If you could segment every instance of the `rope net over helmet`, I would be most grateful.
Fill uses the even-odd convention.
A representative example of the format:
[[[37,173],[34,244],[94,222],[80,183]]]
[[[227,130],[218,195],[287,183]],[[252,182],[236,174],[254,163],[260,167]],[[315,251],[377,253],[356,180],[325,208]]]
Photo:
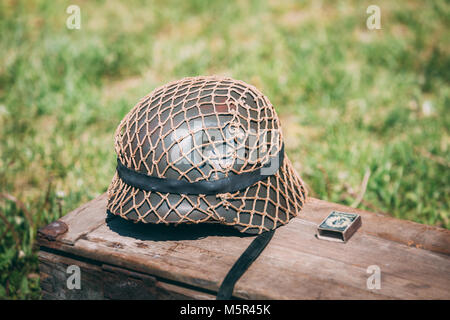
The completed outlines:
[[[163,223],[167,224],[213,222],[231,225],[243,232],[255,234],[274,229],[285,224],[301,210],[306,198],[306,189],[284,153],[283,141],[279,120],[272,105],[266,97],[254,87],[243,82],[229,78],[210,76],[186,78],[158,88],[140,100],[121,122],[115,134],[115,147],[118,162],[117,171],[108,190],[108,211],[129,220],[151,223]]]

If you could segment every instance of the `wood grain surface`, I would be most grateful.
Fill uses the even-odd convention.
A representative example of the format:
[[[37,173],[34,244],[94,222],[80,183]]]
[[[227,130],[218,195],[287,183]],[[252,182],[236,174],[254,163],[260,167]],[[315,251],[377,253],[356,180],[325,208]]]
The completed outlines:
[[[299,216],[285,226],[278,228],[272,240],[262,254],[236,284],[233,297],[246,299],[450,299],[450,232],[447,230],[396,219],[319,200],[310,198]],[[148,298],[168,298],[187,297],[205,299],[213,298],[226,274],[254,237],[241,234],[228,227],[210,224],[172,226],[137,224],[106,215],[106,196],[103,195],[62,218],[70,230],[53,241],[39,237],[39,243],[43,249],[39,259],[48,264],[49,254],[45,249],[52,250],[53,255],[64,254],[80,260],[87,259],[105,267],[98,269],[104,273],[106,269],[116,268],[154,277],[155,286],[164,287],[161,292],[175,292],[172,296],[166,293],[152,295],[142,288]],[[316,239],[316,226],[333,210],[359,213],[362,218],[362,226],[346,244]],[[381,269],[381,289],[367,289],[367,280],[370,275],[366,269],[374,264]],[[92,293],[91,296],[99,296],[103,293]],[[110,294],[109,298],[122,298]],[[48,269],[43,271],[50,278]]]

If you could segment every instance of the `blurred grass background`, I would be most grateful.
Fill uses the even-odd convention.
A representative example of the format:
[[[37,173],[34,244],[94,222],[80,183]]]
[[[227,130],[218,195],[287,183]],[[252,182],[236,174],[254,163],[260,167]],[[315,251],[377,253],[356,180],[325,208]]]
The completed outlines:
[[[129,1],[0,1],[0,298],[40,298],[36,251],[32,246],[37,229],[106,191],[115,169],[113,133],[120,120],[140,98],[159,85],[186,76],[220,74],[243,80],[256,86],[270,98],[281,118],[289,157],[311,190],[312,196],[422,223],[449,228],[450,60],[450,7],[448,1],[376,1],[381,9],[381,30],[367,30],[367,8],[373,1],[200,1]],[[66,29],[66,8],[72,4],[80,5],[81,12],[81,30]]]

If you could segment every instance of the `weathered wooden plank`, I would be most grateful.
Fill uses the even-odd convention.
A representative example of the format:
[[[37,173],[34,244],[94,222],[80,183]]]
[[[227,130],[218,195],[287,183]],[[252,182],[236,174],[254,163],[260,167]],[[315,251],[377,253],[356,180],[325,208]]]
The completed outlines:
[[[344,298],[365,299],[393,298],[414,299],[450,298],[450,280],[447,275],[450,269],[449,252],[450,232],[446,230],[391,218],[311,198],[307,203],[300,217],[295,219],[286,226],[279,228],[269,246],[238,282],[234,292],[235,297],[246,298],[279,299],[340,299]],[[216,291],[229,269],[253,239],[236,233],[230,228],[214,225],[198,225],[171,227],[129,223],[122,219],[111,219],[106,222],[106,197],[100,197],[82,210],[77,210],[64,217],[70,231],[53,242],[40,239],[40,244],[113,265],[192,286],[201,289]],[[316,225],[332,210],[354,212],[362,215],[363,227],[345,244],[317,240],[315,236]],[[371,265],[379,266],[382,273],[382,286],[380,290],[368,290],[366,284],[368,276],[366,269]],[[86,221],[82,229],[77,225],[80,220]]]
[[[58,300],[75,299],[93,299],[97,300],[112,299],[197,299],[210,300],[215,298],[213,295],[178,286],[173,284],[162,282],[155,278],[148,275],[135,272],[108,265],[97,265],[49,252],[40,251],[39,256],[42,294],[44,299]],[[68,289],[66,283],[68,276],[66,272],[68,266],[75,265],[80,266],[81,282],[81,289]]]
[[[69,230],[58,238],[59,242],[73,245],[79,238],[88,233],[97,227],[105,223],[106,215],[107,194],[103,194],[73,211],[59,219],[61,221],[65,223],[69,226]]]
[[[96,300],[103,299],[103,295],[101,292],[102,283],[99,274],[101,274],[101,267],[97,265],[91,264],[78,260],[71,259],[63,256],[57,255],[40,250],[38,255],[41,280],[41,285],[43,298],[61,300],[74,300],[85,299]],[[67,281],[69,274],[67,274],[67,267],[71,265],[76,265],[80,268],[82,277],[82,290],[72,290],[67,288]]]
[[[110,238],[109,234],[103,234],[103,230],[99,230],[94,236],[81,239],[72,247],[65,247],[64,250],[90,258],[97,258],[108,263],[150,274],[196,287],[216,291],[221,280],[236,259],[235,253],[231,255],[226,252],[234,249],[234,253],[238,249],[233,247],[233,242],[227,241],[223,243],[224,237],[209,237],[204,239],[179,241],[161,241],[137,240],[132,238],[120,239],[120,243],[116,237]],[[243,251],[245,247],[244,241],[239,243]],[[243,239],[248,246],[251,239]],[[199,241],[207,242],[204,246],[199,245]],[[207,249],[214,246],[220,250]],[[211,263],[216,264],[211,267]]]
[[[450,269],[450,262],[448,257],[416,248],[409,248],[395,242],[378,238],[362,233],[355,235],[353,239],[346,244],[316,240],[313,234],[315,226],[296,219],[292,223],[292,227],[280,229],[257,263],[251,266],[238,283],[236,287],[237,293],[245,291],[247,296],[259,296],[275,292],[280,295],[286,294],[286,298],[294,296],[314,299],[339,298],[361,298],[365,296],[362,292],[368,292],[379,296],[373,298],[428,299],[450,297],[450,280],[446,275]],[[367,268],[372,265],[376,265],[381,268],[382,280],[380,290],[368,290],[366,283],[368,277]],[[305,283],[312,280],[318,280],[325,284],[345,288],[340,296],[330,295],[330,288],[322,287],[318,284],[311,291]],[[255,288],[254,284],[259,282],[266,284]]]
[[[211,294],[179,286],[163,282],[158,282],[158,286],[171,294],[171,295],[165,299],[180,299],[184,300],[188,299],[199,300],[215,300],[216,296]]]
[[[323,220],[332,210],[337,210],[351,212],[360,214],[363,218],[363,223],[361,229],[357,232],[363,232],[374,235],[378,237],[421,248],[441,253],[450,254],[450,231],[445,229],[425,225],[404,220],[401,220],[333,203],[313,198],[309,198],[299,218],[305,220],[313,222],[317,224]],[[96,228],[105,223],[106,215],[106,208],[107,196],[104,194],[59,219],[70,226],[69,231],[57,239],[63,243],[72,244],[81,237]]]
[[[280,298],[338,298],[342,297],[363,298],[403,298],[407,299],[449,297],[450,281],[446,275],[450,269],[450,260],[445,256],[362,233],[355,235],[353,239],[346,244],[335,243],[318,240],[314,237],[315,225],[295,219],[289,225],[279,229],[271,243],[238,283],[235,294],[239,297]],[[158,226],[139,226],[120,220],[113,220],[110,225],[103,225],[78,242],[79,249],[85,254],[100,257],[108,262],[117,264],[169,279],[212,290],[216,290],[232,265],[253,239],[225,236],[215,236],[194,240],[170,240],[160,241],[158,236],[148,236],[145,232],[161,232]],[[379,265],[383,274],[383,285],[381,290],[369,291],[366,286],[368,275],[366,271],[370,265]],[[166,232],[177,232],[166,228]],[[122,236],[114,230],[121,230]]]

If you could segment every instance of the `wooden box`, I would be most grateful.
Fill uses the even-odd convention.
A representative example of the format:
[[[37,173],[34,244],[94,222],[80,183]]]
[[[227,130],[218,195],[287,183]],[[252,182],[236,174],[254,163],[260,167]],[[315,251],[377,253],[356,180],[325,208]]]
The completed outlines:
[[[392,218],[310,198],[300,216],[292,220],[289,224],[278,229],[269,245],[236,284],[232,297],[244,299],[450,299],[450,231],[438,228]],[[106,195],[102,195],[58,220],[58,224],[51,224],[38,232],[39,255],[42,291],[44,299],[214,299],[221,282],[234,263],[255,237],[237,234],[233,228],[214,225],[194,225],[171,227],[156,225],[135,224],[116,217],[106,215]],[[362,217],[362,226],[347,243],[331,242],[317,239],[316,234],[318,224],[333,210],[357,213]],[[70,275],[67,270],[72,264],[80,267],[81,289],[69,289],[66,282]],[[379,288],[373,286],[373,277],[376,270],[380,271]]]

